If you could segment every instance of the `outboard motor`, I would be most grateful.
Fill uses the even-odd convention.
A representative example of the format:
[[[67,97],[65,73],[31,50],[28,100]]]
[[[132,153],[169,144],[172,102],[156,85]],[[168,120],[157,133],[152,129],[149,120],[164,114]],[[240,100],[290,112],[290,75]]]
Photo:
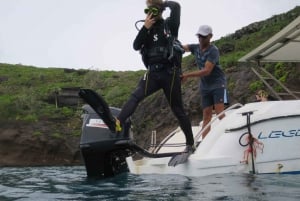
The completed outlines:
[[[131,122],[129,118],[122,126],[122,132],[116,132],[115,117],[119,115],[120,110],[119,108],[109,107],[108,105],[102,97],[91,89],[79,89],[79,95],[88,105],[83,105],[83,118],[82,133],[80,143],[80,149],[85,165],[88,177],[106,177],[113,176],[120,173],[129,171],[126,161],[126,157],[130,156],[137,152],[144,156],[154,158],[167,157],[171,157],[177,154],[181,154],[183,152],[159,153],[151,153],[134,143],[130,135]]]
[[[81,153],[86,169],[88,177],[106,177],[113,176],[120,173],[124,172],[128,172],[128,167],[125,158],[133,154],[128,143],[121,143],[131,141],[130,136],[130,125],[131,127],[129,120],[122,128],[122,132],[112,132],[95,111],[90,105],[85,105],[82,107],[83,111],[83,116],[82,133],[80,143],[80,147]],[[110,107],[110,110],[113,116],[117,116],[120,111],[118,108]]]

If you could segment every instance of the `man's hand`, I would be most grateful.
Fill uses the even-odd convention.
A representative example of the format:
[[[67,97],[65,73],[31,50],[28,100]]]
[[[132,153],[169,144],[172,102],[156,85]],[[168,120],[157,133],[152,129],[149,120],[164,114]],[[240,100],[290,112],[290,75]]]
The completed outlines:
[[[184,82],[188,79],[188,75],[187,77],[185,74],[181,74],[183,75],[180,75],[181,81]]]

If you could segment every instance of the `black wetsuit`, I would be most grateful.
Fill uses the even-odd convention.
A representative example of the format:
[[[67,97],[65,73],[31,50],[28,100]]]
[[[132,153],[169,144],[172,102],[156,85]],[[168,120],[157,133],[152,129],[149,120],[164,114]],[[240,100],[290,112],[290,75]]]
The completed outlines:
[[[121,123],[124,123],[127,118],[132,115],[139,103],[141,101],[146,97],[163,88],[163,91],[173,112],[179,121],[181,129],[182,129],[186,137],[186,145],[193,145],[194,141],[190,121],[184,110],[181,93],[181,89],[180,68],[174,65],[174,62],[169,61],[168,42],[165,27],[166,27],[165,23],[168,23],[168,27],[173,37],[177,38],[180,21],[180,6],[177,2],[167,1],[165,6],[170,8],[171,11],[169,19],[166,21],[162,19],[157,21],[149,30],[143,26],[139,32],[134,42],[133,46],[135,50],[140,50],[144,51],[144,62],[148,70],[145,75],[141,79],[135,91],[131,95],[130,99],[124,105],[118,117]]]

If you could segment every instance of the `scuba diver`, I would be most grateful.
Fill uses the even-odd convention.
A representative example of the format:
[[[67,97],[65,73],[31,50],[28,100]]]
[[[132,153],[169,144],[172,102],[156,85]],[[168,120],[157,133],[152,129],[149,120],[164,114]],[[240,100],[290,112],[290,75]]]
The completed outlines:
[[[123,125],[128,117],[132,115],[141,101],[155,92],[162,89],[172,111],[178,120],[181,128],[185,135],[186,141],[186,152],[193,153],[195,149],[193,135],[190,121],[184,110],[181,92],[181,62],[182,52],[175,51],[173,47],[173,42],[177,41],[178,31],[180,23],[180,5],[176,2],[172,1],[152,0],[146,0],[147,7],[144,11],[146,15],[143,26],[139,31],[133,43],[133,48],[141,53],[143,61],[147,70],[144,76],[140,80],[137,87],[128,100],[123,106],[121,111],[116,119],[116,131],[121,131]],[[167,6],[170,10],[170,16],[165,21],[161,15]]]

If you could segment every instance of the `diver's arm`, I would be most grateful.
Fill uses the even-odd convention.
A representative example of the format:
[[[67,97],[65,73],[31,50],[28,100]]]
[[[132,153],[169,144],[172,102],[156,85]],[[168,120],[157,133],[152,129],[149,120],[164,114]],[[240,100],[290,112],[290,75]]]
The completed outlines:
[[[142,28],[139,32],[135,40],[134,41],[133,48],[136,50],[140,50],[144,43],[144,40],[145,42],[147,37],[148,31],[151,28],[155,22],[155,20],[156,19],[152,18],[152,13],[151,13],[149,14],[148,14],[145,20],[144,24]]]
[[[148,32],[148,30],[144,25],[139,32],[138,33],[138,34],[135,39],[133,45],[134,50],[139,50],[141,49],[143,45],[145,40],[146,40]]]
[[[174,1],[165,1],[164,3],[164,7],[169,7],[171,11],[170,14],[170,18],[169,16],[168,22],[169,28],[173,36],[176,37],[178,36],[178,31],[180,24],[180,19],[181,11],[180,4]]]

